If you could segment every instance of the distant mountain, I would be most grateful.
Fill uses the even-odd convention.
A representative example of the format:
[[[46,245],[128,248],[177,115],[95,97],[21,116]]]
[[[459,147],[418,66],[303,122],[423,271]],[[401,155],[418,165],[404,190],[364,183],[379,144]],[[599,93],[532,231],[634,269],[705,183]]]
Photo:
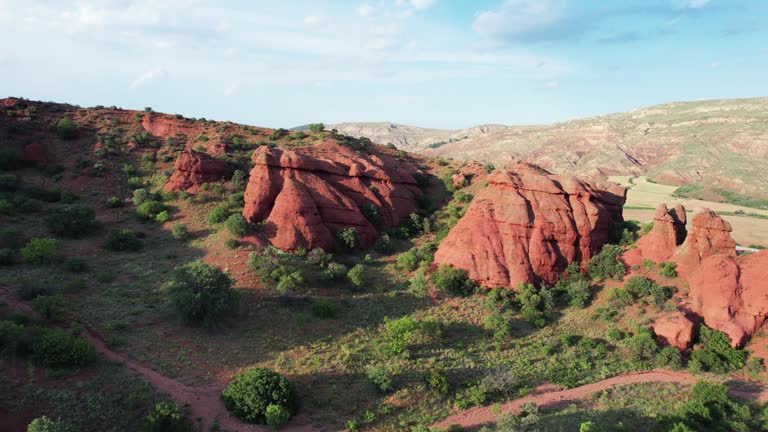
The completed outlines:
[[[612,114],[540,126],[516,126],[488,125],[459,130],[430,129],[387,123],[344,123],[330,126],[343,133],[359,137],[365,136],[378,143],[391,143],[405,150],[438,156],[492,163],[499,166],[517,161],[530,161],[557,173],[565,172],[596,177],[645,174],[657,182],[682,185],[695,185],[700,193],[716,192],[721,189],[754,196],[768,197],[768,190],[765,186],[768,179],[768,98],[753,98],[671,103]]]

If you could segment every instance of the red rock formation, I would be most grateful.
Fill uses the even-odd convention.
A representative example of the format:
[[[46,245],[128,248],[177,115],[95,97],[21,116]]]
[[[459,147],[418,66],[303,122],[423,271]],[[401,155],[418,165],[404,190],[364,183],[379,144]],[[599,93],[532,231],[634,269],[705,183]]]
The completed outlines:
[[[350,227],[356,230],[359,247],[370,247],[377,238],[376,230],[363,214],[362,208],[376,209],[378,221],[382,229],[392,228],[408,221],[409,215],[418,211],[416,198],[419,191],[412,174],[419,170],[409,162],[400,161],[388,155],[374,151],[364,156],[349,148],[333,142],[327,142],[315,146],[290,149],[272,149],[262,146],[255,151],[252,158],[255,164],[246,189],[243,215],[251,222],[266,220],[264,235],[276,247],[286,250],[320,248],[331,250],[335,245],[335,236],[339,230]]]
[[[729,336],[734,347],[740,346],[763,326],[768,316],[768,257],[768,250],[737,258],[726,254],[715,254],[703,259],[700,266],[689,277],[691,303],[693,310],[703,318],[707,326],[723,332]]]
[[[451,176],[452,183],[454,187],[460,188],[468,185],[468,183],[466,175],[462,172],[459,172]]]
[[[153,114],[145,114],[142,118],[142,127],[152,135],[162,139],[179,135],[186,135],[191,143],[193,139],[205,132],[206,132],[205,123],[201,124],[195,121],[186,119],[178,119],[170,115],[151,113]],[[225,153],[226,149],[224,144],[216,137],[212,134],[208,133],[208,141],[202,143],[208,153],[217,155]]]
[[[42,147],[38,143],[34,143],[27,144],[24,148],[24,159],[29,162],[40,164],[45,164],[49,161]]]
[[[671,260],[677,263],[678,273],[685,276],[697,269],[703,259],[712,255],[720,254],[732,257],[736,256],[735,243],[730,234],[732,230],[731,225],[710,209],[700,208],[695,211],[691,221],[691,229],[682,245],[675,252]]]
[[[658,341],[663,345],[671,346],[683,351],[690,349],[692,345],[694,333],[694,323],[681,312],[677,311],[657,319],[652,328],[657,337]]]
[[[639,265],[646,259],[656,262],[662,262],[667,260],[671,257],[675,250],[686,239],[686,215],[684,207],[679,204],[670,211],[663,202],[657,207],[651,231],[639,239],[636,244],[636,248],[628,251],[624,254],[624,260],[629,265]]]
[[[523,282],[555,282],[567,265],[573,262],[584,263],[609,240],[615,221],[622,221],[622,206],[625,200],[626,190],[617,184],[593,184],[568,176],[554,176],[540,168],[525,164],[517,164],[506,170],[496,170],[488,178],[489,186],[477,193],[466,213],[442,242],[435,255],[436,264],[450,264],[468,271],[470,278],[484,285],[514,287]]]
[[[203,153],[190,150],[181,152],[174,165],[174,172],[164,187],[166,190],[175,191],[185,191],[193,193],[197,192],[202,184],[219,180],[227,169],[227,163],[222,160],[215,159]]]

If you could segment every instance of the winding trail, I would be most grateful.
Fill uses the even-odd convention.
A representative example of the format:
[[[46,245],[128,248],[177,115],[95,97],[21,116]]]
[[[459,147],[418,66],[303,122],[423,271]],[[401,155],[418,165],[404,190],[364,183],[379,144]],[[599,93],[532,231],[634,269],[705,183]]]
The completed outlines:
[[[221,387],[216,384],[204,386],[189,386],[164,375],[109,348],[100,334],[86,323],[74,316],[68,317],[83,326],[82,337],[90,341],[98,352],[111,361],[123,364],[129,369],[139,374],[154,385],[156,389],[169,395],[179,404],[188,404],[190,408],[190,416],[194,422],[199,419],[203,430],[207,430],[217,422],[221,429],[236,432],[267,432],[273,430],[265,426],[247,424],[230,415],[220,397]],[[552,384],[544,384],[537,387],[528,395],[501,405],[501,413],[518,412],[523,403],[532,402],[541,408],[555,408],[577,400],[582,400],[594,393],[615,387],[631,384],[656,382],[694,385],[700,378],[685,372],[677,372],[659,369],[649,371],[627,373],[570,389],[562,389]],[[472,408],[457,412],[432,426],[444,428],[456,424],[468,429],[477,428],[484,424],[495,422],[498,416],[490,406]],[[764,385],[731,378],[727,383],[731,387],[730,396],[762,402],[768,402],[768,390]],[[0,298],[13,309],[24,312],[32,312],[31,308],[6,287],[0,287]],[[319,432],[300,416],[295,416],[290,423],[280,430],[287,432]]]
[[[634,372],[619,375],[596,382],[569,389],[561,389],[551,384],[543,384],[534,389],[531,394],[508,402],[501,405],[501,413],[518,413],[522,404],[528,402],[533,402],[540,408],[555,408],[566,405],[574,401],[584,399],[594,393],[612,388],[631,384],[656,382],[660,383],[693,384],[702,379],[686,372],[678,372],[660,369],[650,371]],[[456,424],[468,429],[476,429],[482,425],[495,422],[499,415],[492,413],[492,407],[486,406],[472,408],[455,413],[434,425],[443,428]],[[764,386],[739,380],[733,380],[728,383],[731,387],[730,394],[734,397],[762,402],[768,402],[768,390]]]
[[[132,360],[124,354],[114,351],[108,347],[103,338],[98,332],[86,323],[74,316],[67,317],[84,327],[81,336],[93,344],[96,350],[106,358],[111,361],[123,364],[130,370],[140,375],[154,386],[159,391],[167,394],[175,400],[179,405],[188,404],[190,411],[190,417],[194,423],[199,419],[202,430],[208,431],[216,421],[221,429],[236,432],[263,432],[274,431],[269,427],[244,423],[235,417],[229,414],[220,396],[222,388],[216,384],[201,386],[189,386],[162,374],[142,364]],[[5,287],[0,287],[0,298],[12,309],[23,312],[32,312],[31,307],[19,299],[12,291]],[[288,425],[279,430],[287,432],[317,432],[317,430],[308,424],[305,419],[300,416],[295,416]]]

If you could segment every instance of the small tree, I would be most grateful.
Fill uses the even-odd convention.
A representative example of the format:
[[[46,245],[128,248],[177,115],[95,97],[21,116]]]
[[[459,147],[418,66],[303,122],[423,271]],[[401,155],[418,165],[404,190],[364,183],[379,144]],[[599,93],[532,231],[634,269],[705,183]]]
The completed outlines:
[[[96,357],[96,353],[94,347],[86,341],[80,339],[68,331],[57,329],[44,329],[35,338],[32,345],[33,357],[36,362],[44,366],[52,368],[65,368],[86,366],[94,361]]]
[[[176,223],[171,226],[171,233],[173,237],[177,240],[181,241],[185,241],[189,239],[189,231],[187,225],[182,223]]]
[[[24,261],[31,264],[43,264],[50,263],[55,255],[58,248],[58,241],[51,238],[33,238],[28,244],[21,249],[21,254]]]
[[[148,413],[145,418],[146,428],[146,432],[190,432],[193,430],[190,422],[175,403],[165,401],[157,403],[153,410]]]
[[[211,225],[218,224],[226,221],[230,214],[229,209],[224,206],[217,206],[209,212],[207,219],[208,224]]]
[[[349,227],[341,230],[337,233],[337,237],[342,246],[350,250],[354,249],[356,245],[357,241],[357,233],[354,227]]]
[[[70,117],[64,117],[58,121],[56,129],[59,138],[65,140],[74,139],[77,135],[77,126]]]
[[[122,252],[135,252],[141,250],[143,246],[142,240],[138,238],[132,230],[126,229],[113,229],[108,233],[106,242],[104,246],[107,250]]]
[[[313,123],[309,125],[309,130],[314,133],[319,133],[324,131],[326,126],[322,123]]]
[[[60,236],[75,238],[79,238],[97,228],[97,223],[94,210],[89,207],[81,205],[73,205],[53,210],[46,218],[46,224],[51,233]]]
[[[249,224],[243,215],[239,213],[230,215],[226,220],[225,225],[228,231],[232,234],[238,237],[244,236],[248,233],[249,229]]]
[[[351,268],[347,274],[347,276],[350,282],[353,285],[358,288],[361,288],[365,286],[367,282],[367,271],[366,267],[362,264],[357,264]]]
[[[476,288],[474,283],[468,278],[468,274],[466,270],[456,268],[447,264],[441,264],[438,269],[429,277],[433,284],[439,289],[447,291],[454,294],[464,296],[472,294]]]
[[[54,420],[44,416],[32,420],[27,427],[27,432],[75,432],[74,428],[61,420]]]
[[[599,253],[592,258],[588,263],[587,267],[589,275],[595,279],[610,279],[621,280],[626,270],[624,263],[619,259],[622,252],[621,248],[615,245],[606,244]]]
[[[296,404],[294,392],[286,379],[275,372],[264,368],[255,368],[237,376],[233,380],[222,392],[222,397],[228,410],[234,415],[245,422],[263,424],[267,422],[267,412],[270,406],[275,405],[283,408],[288,415],[280,414],[280,418],[286,421],[295,412]],[[272,411],[273,418],[278,416],[275,407]]]
[[[169,298],[184,322],[195,325],[215,326],[228,317],[233,315],[237,310],[239,303],[238,293],[232,288],[233,282],[231,278],[219,269],[210,266],[198,260],[176,268],[168,290]]]
[[[32,300],[32,309],[48,321],[55,321],[60,319],[63,317],[66,310],[66,301],[63,295],[42,296],[38,296]]]

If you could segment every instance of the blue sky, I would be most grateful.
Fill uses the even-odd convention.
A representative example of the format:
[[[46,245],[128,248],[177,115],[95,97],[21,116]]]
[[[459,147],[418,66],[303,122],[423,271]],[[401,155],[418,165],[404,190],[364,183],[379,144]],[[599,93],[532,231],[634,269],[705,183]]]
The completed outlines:
[[[760,0],[453,0],[289,0],[275,1],[137,0],[0,0],[0,27],[4,30],[0,51],[0,96],[17,96],[91,106],[99,104],[141,109],[148,105],[159,111],[273,127],[289,127],[311,122],[388,121],[429,127],[458,128],[490,123],[515,124],[545,123],[624,110],[670,101],[768,96],[768,1]]]

